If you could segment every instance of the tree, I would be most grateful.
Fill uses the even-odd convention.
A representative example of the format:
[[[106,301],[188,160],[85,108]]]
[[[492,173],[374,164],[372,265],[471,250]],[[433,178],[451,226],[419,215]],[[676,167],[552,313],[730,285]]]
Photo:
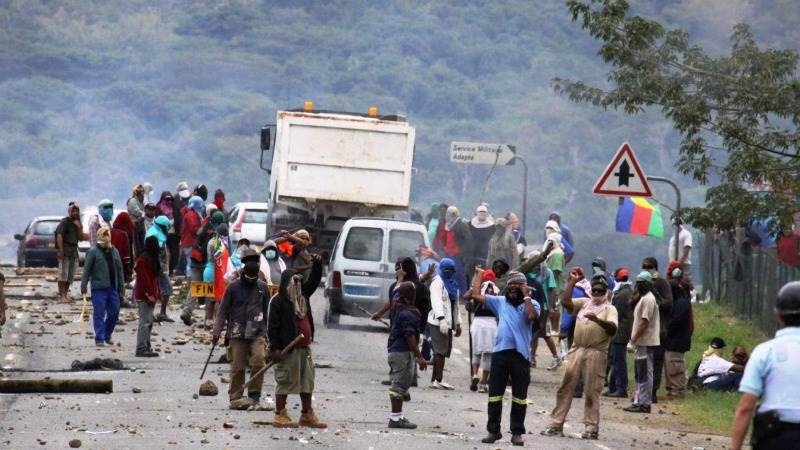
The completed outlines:
[[[737,24],[731,37],[731,50],[729,55],[711,56],[691,43],[688,33],[680,29],[668,29],[658,22],[630,14],[628,1],[623,0],[567,0],[567,7],[574,21],[602,44],[597,53],[614,68],[606,76],[611,89],[590,85],[581,81],[557,78],[553,80],[554,89],[574,102],[585,102],[606,109],[620,109],[632,116],[650,107],[658,107],[681,135],[677,169],[703,184],[716,184],[707,191],[705,206],[683,210],[684,221],[704,229],[714,227],[729,229],[752,218],[777,218],[776,226],[791,223],[791,214],[797,211],[796,200],[800,190],[800,80],[797,76],[798,54],[794,51],[758,47],[747,24]]]

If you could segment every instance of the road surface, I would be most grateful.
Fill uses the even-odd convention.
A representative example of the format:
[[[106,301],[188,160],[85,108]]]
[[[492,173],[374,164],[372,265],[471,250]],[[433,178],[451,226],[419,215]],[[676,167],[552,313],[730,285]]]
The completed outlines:
[[[319,291],[312,300],[317,326],[316,342],[312,348],[318,365],[314,399],[318,416],[330,426],[327,430],[279,429],[253,422],[271,421],[273,413],[232,411],[227,409],[227,365],[211,365],[206,375],[220,387],[220,396],[194,398],[200,383],[199,377],[208,349],[206,332],[175,323],[155,326],[154,343],[162,355],[158,358],[134,358],[136,325],[135,310],[123,309],[122,320],[115,333],[116,347],[95,348],[91,334],[91,322],[84,323],[81,333],[77,322],[81,305],[58,305],[42,296],[53,296],[53,283],[35,277],[9,278],[9,289],[9,318],[0,340],[1,376],[9,378],[112,378],[115,392],[108,394],[0,394],[0,448],[20,449],[43,448],[68,448],[68,441],[79,438],[83,448],[145,449],[252,448],[418,449],[510,448],[510,433],[493,446],[480,443],[485,434],[486,395],[468,391],[467,334],[456,340],[453,357],[447,362],[445,380],[456,386],[455,392],[427,389],[429,372],[421,372],[420,387],[411,390],[412,401],[405,406],[405,416],[420,426],[412,431],[387,429],[389,410],[387,388],[379,383],[388,376],[385,349],[387,335],[381,325],[367,319],[343,317],[340,326],[327,330],[321,322],[324,299]],[[532,372],[525,436],[527,448],[574,449],[683,448],[725,448],[729,438],[693,432],[668,405],[654,405],[653,415],[630,415],[619,410],[628,403],[602,399],[600,441],[582,441],[578,437],[582,431],[582,400],[576,400],[565,427],[566,438],[540,437],[555,399],[555,391],[563,369],[552,372],[536,367]],[[130,370],[102,372],[60,373],[76,359],[85,360],[97,357],[119,358]],[[290,416],[299,418],[299,398],[289,397]],[[275,386],[272,371],[266,375],[264,393],[271,393]],[[510,392],[504,401],[503,428],[507,430]],[[540,362],[547,362],[546,346],[540,345]],[[170,315],[178,317],[176,305]],[[271,396],[261,402],[270,404]]]

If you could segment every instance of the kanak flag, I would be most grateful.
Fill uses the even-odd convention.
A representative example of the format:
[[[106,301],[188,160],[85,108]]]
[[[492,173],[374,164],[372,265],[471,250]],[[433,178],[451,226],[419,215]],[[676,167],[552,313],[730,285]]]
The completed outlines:
[[[662,239],[664,238],[664,229],[661,209],[658,204],[651,204],[643,197],[625,197],[623,202],[619,207],[616,218],[616,231],[639,235],[646,235]]]

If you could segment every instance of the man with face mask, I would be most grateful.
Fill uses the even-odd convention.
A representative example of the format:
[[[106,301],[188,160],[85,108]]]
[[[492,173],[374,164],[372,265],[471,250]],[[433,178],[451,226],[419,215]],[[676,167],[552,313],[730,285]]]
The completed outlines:
[[[654,387],[654,357],[655,349],[661,345],[659,332],[660,328],[660,312],[653,292],[653,276],[648,270],[644,270],[637,275],[632,301],[634,308],[632,335],[627,349],[634,351],[634,375],[636,387],[636,391],[633,404],[622,410],[634,413],[650,413]]]
[[[243,387],[245,380],[245,368],[249,365],[251,375],[257,372],[265,365],[266,349],[266,317],[268,297],[266,284],[258,280],[259,264],[258,253],[254,253],[243,257],[244,266],[240,278],[229,285],[219,306],[219,311],[212,333],[212,339],[215,344],[219,341],[221,331],[227,324],[226,342],[230,349],[230,362],[231,380],[228,391],[231,409],[246,409],[259,403],[263,378],[263,373],[249,386],[247,398],[243,397]]]
[[[266,282],[269,287],[270,292],[270,296],[274,295],[278,290],[282,272],[286,270],[287,266],[280,255],[276,244],[274,240],[267,240],[261,252],[260,261],[260,277]]]
[[[437,271],[430,284],[430,297],[431,309],[427,317],[427,322],[430,327],[430,336],[434,354],[432,374],[430,388],[437,389],[453,390],[454,386],[443,381],[443,371],[446,358],[449,358],[452,347],[452,338],[455,331],[455,338],[461,335],[461,319],[457,301],[461,294],[458,285],[456,264],[451,258],[445,258],[440,261]]]
[[[98,213],[91,216],[89,222],[89,239],[91,245],[95,245],[97,241],[97,232],[101,226],[106,226],[111,227],[113,215],[113,202],[108,199],[103,199],[98,204]]]
[[[562,306],[571,313],[576,315],[576,321],[573,344],[569,351],[569,356],[564,375],[556,395],[556,405],[551,414],[550,424],[541,434],[547,436],[563,436],[563,425],[572,403],[574,390],[582,375],[585,395],[584,418],[585,430],[581,437],[585,439],[597,439],[599,430],[599,412],[600,398],[607,361],[607,352],[611,337],[616,333],[618,321],[617,310],[611,305],[607,282],[604,276],[592,277],[591,284],[590,297],[572,299],[574,286],[584,277],[574,268],[570,274],[562,299]]]
[[[277,363],[274,374],[276,385],[274,426],[280,428],[294,428],[300,426],[325,429],[327,425],[318,419],[312,407],[312,397],[315,385],[314,363],[312,357],[310,345],[314,338],[314,324],[311,306],[309,300],[317,288],[321,279],[322,271],[321,257],[313,253],[311,270],[307,279],[303,282],[303,276],[290,269],[285,270],[281,275],[278,293],[270,299],[268,311],[268,335],[272,350],[271,359]],[[289,394],[299,394],[302,408],[299,422],[292,421],[286,409],[286,402]],[[302,339],[283,356],[282,351],[297,337],[302,334]]]
[[[530,381],[530,344],[532,337],[532,324],[541,312],[539,304],[531,299],[525,276],[521,272],[513,271],[507,274],[507,284],[502,296],[484,295],[480,293],[480,281],[484,271],[477,267],[470,292],[471,298],[489,308],[498,317],[498,324],[496,342],[492,355],[489,383],[487,437],[482,439],[482,443],[493,443],[502,438],[501,430],[502,399],[509,379],[512,391],[510,422],[512,435],[511,444],[520,446],[525,444],[521,436],[525,434],[524,420],[527,406],[527,392]]]
[[[473,259],[472,264],[484,266],[487,262],[486,256],[489,251],[489,242],[494,232],[494,227],[495,221],[489,212],[488,208],[484,203],[476,208],[475,218],[474,216],[469,223],[473,244]]]
[[[93,320],[95,335],[95,342],[97,346],[111,345],[113,332],[119,315],[120,301],[124,287],[124,278],[121,258],[118,252],[111,244],[111,230],[106,227],[101,227],[97,234],[97,244],[87,251],[81,282],[81,294],[86,294],[88,285],[91,280],[91,298],[93,310]]]

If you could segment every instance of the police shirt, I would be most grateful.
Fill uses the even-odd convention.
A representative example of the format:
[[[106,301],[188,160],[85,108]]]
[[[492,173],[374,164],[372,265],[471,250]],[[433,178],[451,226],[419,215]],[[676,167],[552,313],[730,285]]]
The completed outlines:
[[[788,327],[777,331],[774,339],[758,345],[754,350],[747,364],[738,391],[762,398],[758,410],[762,412],[776,410],[782,421],[796,423],[800,423],[800,384],[797,380],[797,375],[800,371],[800,327]]]

